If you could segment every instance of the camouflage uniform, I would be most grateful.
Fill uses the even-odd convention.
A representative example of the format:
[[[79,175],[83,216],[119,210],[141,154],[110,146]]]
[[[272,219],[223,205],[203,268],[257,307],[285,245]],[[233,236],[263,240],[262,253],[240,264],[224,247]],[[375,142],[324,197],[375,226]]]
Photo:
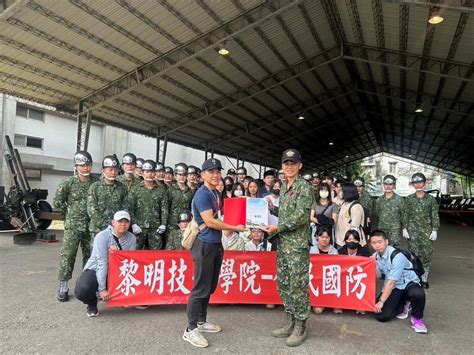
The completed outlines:
[[[139,236],[137,242],[137,249],[144,249],[147,240],[151,250],[157,250],[162,249],[163,245],[162,237],[156,231],[160,225],[166,225],[168,220],[168,196],[165,189],[156,185],[151,189],[147,189],[143,183],[136,188],[132,190],[127,198],[127,204],[132,220],[143,230]]]
[[[402,222],[404,207],[404,198],[395,193],[389,200],[385,194],[378,198],[375,205],[375,213],[378,217],[378,228],[384,231],[389,238],[390,244],[396,248],[400,245],[401,238]]]
[[[439,214],[438,212],[439,208],[435,198],[427,193],[424,194],[423,198],[417,198],[416,193],[405,197],[405,205],[403,217],[403,225],[407,230],[410,236],[408,242],[409,250],[420,257],[421,260],[426,271],[429,271],[431,266],[431,259],[434,248],[434,244],[429,238],[432,231],[437,231],[440,225]]]
[[[304,320],[308,318],[310,314],[310,305],[308,289],[309,279],[309,252],[310,248],[309,241],[310,232],[309,219],[311,208],[314,201],[314,194],[311,188],[305,180],[299,176],[288,190],[286,182],[281,188],[280,197],[278,227],[280,239],[277,252],[277,274],[278,290],[283,302],[286,312],[292,314],[297,320]]]
[[[166,245],[166,249],[169,250],[182,250],[184,249],[181,244],[182,237],[182,233],[179,227],[177,228],[172,228],[169,230],[168,237]]]
[[[54,199],[54,205],[57,211],[65,215],[64,232],[63,244],[61,250],[59,273],[59,280],[69,280],[71,279],[78,248],[80,243],[82,252],[83,268],[89,258],[91,253],[91,246],[89,228],[89,217],[87,213],[86,205],[89,187],[97,180],[91,177],[89,181],[81,182],[78,176],[72,176],[61,181],[57,189]]]
[[[370,195],[366,192],[364,191],[359,197],[359,201],[360,203],[364,209],[365,217],[366,221],[364,223],[364,230],[367,236],[370,232],[370,226],[368,226],[367,222],[367,218],[372,219],[373,205],[373,200]]]
[[[130,180],[127,179],[125,174],[124,174],[117,176],[116,180],[120,182],[126,186],[128,192],[129,192],[133,189],[139,186],[141,182],[141,180],[134,177]]]
[[[90,218],[90,222],[89,229],[92,235],[91,242],[93,242],[94,235],[106,228],[111,222],[116,211],[127,209],[126,205],[127,187],[116,180],[113,185],[107,185],[104,179],[94,183],[90,186],[87,201],[87,212]]]
[[[193,197],[193,193],[191,189],[186,185],[184,190],[181,190],[178,185],[179,184],[175,184],[170,188],[168,189],[169,211],[168,228],[176,228],[179,222],[179,218],[180,214],[185,213],[189,215],[191,214],[191,204]]]

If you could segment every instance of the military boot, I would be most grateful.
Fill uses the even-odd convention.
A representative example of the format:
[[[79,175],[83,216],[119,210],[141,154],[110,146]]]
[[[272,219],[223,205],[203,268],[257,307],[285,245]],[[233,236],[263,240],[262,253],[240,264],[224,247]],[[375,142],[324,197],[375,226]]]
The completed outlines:
[[[286,313],[287,317],[287,324],[283,327],[279,329],[272,331],[272,335],[273,337],[282,338],[288,337],[291,335],[295,325],[295,319],[293,315],[289,313]]]
[[[286,342],[286,345],[291,347],[295,347],[300,345],[304,342],[307,337],[306,320],[300,320],[296,319],[294,328],[292,333],[288,338]]]
[[[68,286],[68,281],[66,280],[61,280],[59,283],[59,287],[57,297],[58,301],[62,302],[66,302],[69,300],[68,291],[69,291]]]

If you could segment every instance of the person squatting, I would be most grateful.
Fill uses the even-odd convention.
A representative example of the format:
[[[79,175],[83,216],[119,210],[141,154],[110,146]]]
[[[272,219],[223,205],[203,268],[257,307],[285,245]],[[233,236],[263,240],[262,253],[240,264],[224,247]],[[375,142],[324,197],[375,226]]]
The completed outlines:
[[[81,248],[83,270],[75,286],[76,297],[87,305],[87,316],[98,317],[97,299],[107,301],[110,297],[106,283],[108,252],[112,250],[180,250],[183,232],[193,217],[206,227],[198,234],[191,251],[195,266],[194,284],[187,306],[188,321],[182,339],[197,347],[207,347],[209,343],[202,333],[221,331],[222,327],[207,320],[207,311],[210,295],[215,292],[224,250],[277,251],[277,285],[287,319],[285,325],[270,334],[275,337],[286,338],[287,346],[299,346],[308,336],[306,323],[311,311],[308,293],[310,254],[320,254],[370,257],[371,253],[377,264],[377,274],[385,279],[383,289],[375,306],[375,318],[383,323],[394,318],[407,319],[411,310],[411,324],[417,333],[427,333],[423,314],[433,251],[440,224],[436,199],[425,191],[426,177],[421,173],[414,174],[410,180],[416,192],[406,197],[396,194],[396,177],[388,174],[382,179],[384,194],[375,200],[365,190],[365,181],[361,176],[349,182],[328,172],[302,174],[303,164],[301,154],[293,148],[282,153],[280,171],[266,170],[262,179],[254,179],[243,166],[228,170],[223,178],[221,161],[212,158],[205,161],[200,167],[178,163],[174,169],[159,162],[138,158],[132,153],[126,153],[120,162],[116,155],[107,155],[102,160],[102,178],[97,178],[91,173],[93,160],[89,152],[78,150],[73,159],[75,175],[60,181],[54,199],[54,207],[65,216],[63,245],[60,254],[57,299],[61,302],[69,301],[69,281],[72,277],[77,251]],[[269,225],[262,229],[229,225],[222,222],[226,198],[262,198],[268,203]],[[414,263],[410,255],[421,260],[423,270],[419,275],[414,272]],[[399,249],[403,237],[407,240],[408,250]],[[313,307],[314,314],[321,314],[325,308]],[[333,309],[334,313],[342,313],[341,309]],[[203,256],[203,248],[210,251]]]

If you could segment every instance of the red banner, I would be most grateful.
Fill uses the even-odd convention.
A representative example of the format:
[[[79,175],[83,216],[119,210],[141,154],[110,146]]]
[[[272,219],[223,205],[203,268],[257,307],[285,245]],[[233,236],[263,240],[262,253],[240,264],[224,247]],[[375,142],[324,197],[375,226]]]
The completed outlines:
[[[142,305],[173,304],[185,304],[193,285],[193,262],[189,251],[115,251],[110,253],[109,262],[108,289],[112,296],[107,303],[108,307]],[[317,306],[358,310],[373,311],[375,303],[375,260],[371,258],[327,255],[311,255],[309,292],[312,306]],[[282,302],[277,291],[276,272],[276,252],[253,252],[225,251],[217,291],[211,296],[211,303],[220,303],[281,304]]]

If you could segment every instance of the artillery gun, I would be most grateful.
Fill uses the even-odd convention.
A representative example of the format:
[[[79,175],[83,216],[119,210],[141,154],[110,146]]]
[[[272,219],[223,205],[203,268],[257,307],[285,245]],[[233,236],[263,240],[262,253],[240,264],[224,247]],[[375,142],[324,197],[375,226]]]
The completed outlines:
[[[13,180],[14,184],[9,190],[8,195],[5,191],[5,187],[0,186],[0,230],[14,229],[17,231],[14,235],[14,244],[28,245],[33,243],[43,231],[49,227],[53,219],[63,219],[61,214],[54,213],[51,206],[46,200],[49,191],[45,189],[31,189],[18,150],[14,149],[9,136],[7,134],[6,138],[7,152],[4,156]]]

